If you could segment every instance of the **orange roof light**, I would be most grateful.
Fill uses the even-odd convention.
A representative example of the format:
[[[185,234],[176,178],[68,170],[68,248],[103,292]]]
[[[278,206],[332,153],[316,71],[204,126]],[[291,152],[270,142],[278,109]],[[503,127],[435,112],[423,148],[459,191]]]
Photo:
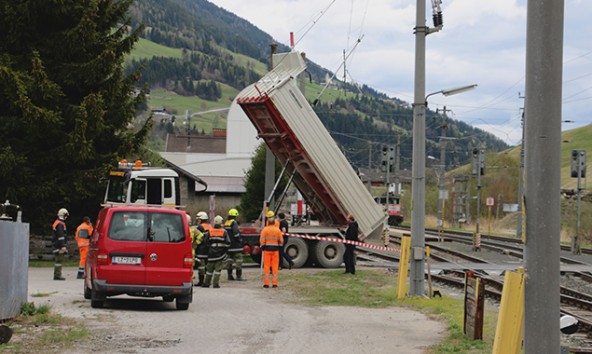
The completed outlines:
[[[136,160],[134,166],[136,168],[141,168],[143,165],[141,160]]]

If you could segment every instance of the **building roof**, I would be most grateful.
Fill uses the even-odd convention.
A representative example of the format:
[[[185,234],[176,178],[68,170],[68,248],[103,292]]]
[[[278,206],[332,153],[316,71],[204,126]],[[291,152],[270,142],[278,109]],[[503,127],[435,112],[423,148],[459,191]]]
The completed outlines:
[[[196,176],[208,185],[207,192],[232,193],[245,193],[244,180],[247,172],[251,166],[251,157],[229,157],[225,154],[220,154],[208,153],[202,154],[171,152],[161,152],[160,155],[167,163],[183,171],[190,175]],[[201,190],[202,186],[196,186],[196,191]]]

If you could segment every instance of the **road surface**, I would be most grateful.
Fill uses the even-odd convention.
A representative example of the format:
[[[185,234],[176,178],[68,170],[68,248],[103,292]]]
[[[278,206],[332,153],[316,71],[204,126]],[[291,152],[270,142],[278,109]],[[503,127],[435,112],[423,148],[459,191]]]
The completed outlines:
[[[280,353],[284,354],[293,353],[373,353],[423,353],[428,346],[439,343],[446,334],[446,325],[417,312],[397,307],[377,309],[329,306],[308,306],[296,303],[294,296],[287,288],[281,288],[275,289],[262,289],[257,269],[245,269],[247,282],[227,282],[223,276],[220,289],[194,288],[194,300],[187,311],[177,311],[173,303],[165,303],[158,299],[141,299],[122,296],[108,299],[103,309],[90,308],[90,301],[83,298],[83,281],[75,279],[76,268],[64,268],[65,281],[52,281],[53,268],[31,268],[29,272],[29,301],[35,302],[36,306],[49,304],[54,312],[84,321],[92,334],[82,343],[76,345],[69,353],[86,353],[94,350],[113,353]],[[307,271],[299,268],[290,272]],[[41,297],[34,294],[50,294]]]

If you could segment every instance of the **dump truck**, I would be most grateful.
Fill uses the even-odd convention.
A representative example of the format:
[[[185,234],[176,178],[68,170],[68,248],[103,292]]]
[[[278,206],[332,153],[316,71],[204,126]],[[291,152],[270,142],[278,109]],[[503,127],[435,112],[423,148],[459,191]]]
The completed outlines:
[[[297,76],[306,70],[306,64],[300,53],[293,51],[288,53],[274,54],[273,61],[277,66],[262,78],[239,93],[236,100],[256,129],[258,137],[262,138],[292,178],[292,182],[303,196],[307,204],[314,212],[320,222],[319,226],[304,228],[291,228],[289,233],[318,236],[341,237],[349,214],[354,215],[367,242],[379,241],[382,236],[386,216],[382,206],[378,205],[366,188],[298,87]],[[341,265],[344,248],[343,244],[326,241],[315,241],[304,238],[291,237],[285,251],[294,258],[295,266],[300,266],[307,262],[326,267],[335,267]],[[242,234],[252,250],[257,251],[257,238],[248,236],[256,229],[244,229]]]

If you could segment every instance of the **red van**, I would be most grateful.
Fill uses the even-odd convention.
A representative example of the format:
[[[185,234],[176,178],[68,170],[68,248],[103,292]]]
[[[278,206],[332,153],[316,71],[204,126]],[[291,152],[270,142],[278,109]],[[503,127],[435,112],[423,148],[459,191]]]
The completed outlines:
[[[191,240],[185,212],[171,208],[136,206],[115,206],[103,208],[99,213],[90,243],[86,266],[86,275],[84,283],[84,297],[91,300],[92,308],[102,308],[107,297],[123,294],[144,297],[154,297],[161,296],[166,303],[175,300],[177,310],[187,310],[192,300],[192,289],[193,265]]]

